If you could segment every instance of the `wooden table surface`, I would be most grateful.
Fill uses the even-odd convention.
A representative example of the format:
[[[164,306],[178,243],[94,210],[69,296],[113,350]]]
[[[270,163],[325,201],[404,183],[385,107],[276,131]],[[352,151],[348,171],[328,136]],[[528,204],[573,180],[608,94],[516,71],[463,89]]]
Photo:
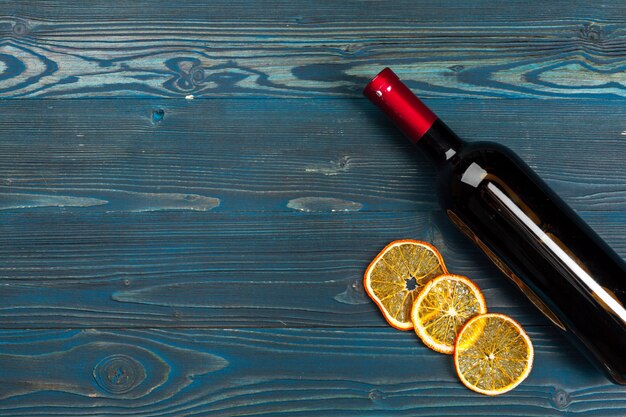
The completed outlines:
[[[364,84],[384,66],[391,66],[462,138],[495,140],[517,151],[623,258],[626,253],[626,10],[624,1],[303,1],[21,1],[2,1],[0,10],[0,416],[489,416],[626,416],[626,387],[615,386],[590,365],[443,216],[434,191],[436,171],[360,93]],[[536,347],[535,368],[527,380],[511,393],[490,399],[465,389],[457,379],[451,358],[426,349],[412,333],[390,329],[362,289],[362,275],[371,258],[389,241],[401,238],[425,239],[440,248],[451,271],[471,277],[483,289],[490,310],[511,315],[526,327]]]

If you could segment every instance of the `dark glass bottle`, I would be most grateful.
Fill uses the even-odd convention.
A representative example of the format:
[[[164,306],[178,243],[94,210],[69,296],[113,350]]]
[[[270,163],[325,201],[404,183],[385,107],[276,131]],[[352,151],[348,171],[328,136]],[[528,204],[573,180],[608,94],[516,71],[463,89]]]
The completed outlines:
[[[464,142],[419,101],[388,67],[369,83],[363,93],[386,112],[407,136],[433,160],[439,171],[439,192],[444,210],[455,225],[477,245],[501,271],[515,283],[534,304],[616,383],[626,385],[626,263],[514,153],[502,145],[488,142]]]

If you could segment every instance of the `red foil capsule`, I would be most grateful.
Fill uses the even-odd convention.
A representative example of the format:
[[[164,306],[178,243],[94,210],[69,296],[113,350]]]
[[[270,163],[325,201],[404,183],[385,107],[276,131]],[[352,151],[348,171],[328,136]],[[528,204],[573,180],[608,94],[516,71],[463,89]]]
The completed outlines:
[[[411,142],[416,143],[431,127],[438,117],[418,99],[390,68],[385,68],[366,86],[363,92],[363,94],[384,111],[408,138]]]

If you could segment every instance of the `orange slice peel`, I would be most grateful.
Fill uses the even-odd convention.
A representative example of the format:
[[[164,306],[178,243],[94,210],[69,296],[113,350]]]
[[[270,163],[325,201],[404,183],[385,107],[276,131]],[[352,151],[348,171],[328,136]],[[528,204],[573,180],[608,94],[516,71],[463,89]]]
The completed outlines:
[[[369,265],[364,275],[364,286],[367,293],[380,309],[387,322],[393,327],[400,330],[410,330],[414,328],[411,319],[411,308],[419,292],[428,281],[437,276],[447,272],[442,256],[434,246],[422,241],[406,239],[393,241],[382,250]]]
[[[471,390],[490,396],[502,394],[511,390],[520,384],[529,374],[532,368],[534,356],[534,350],[530,339],[521,326],[516,321],[505,315],[491,313],[476,316],[469,320],[460,331],[456,341],[454,355],[455,369],[462,383]]]

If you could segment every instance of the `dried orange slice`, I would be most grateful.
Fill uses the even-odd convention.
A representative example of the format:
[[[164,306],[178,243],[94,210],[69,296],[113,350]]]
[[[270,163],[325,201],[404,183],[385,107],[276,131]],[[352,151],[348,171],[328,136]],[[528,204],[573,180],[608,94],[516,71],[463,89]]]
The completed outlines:
[[[469,320],[459,333],[455,347],[454,358],[456,371],[463,384],[470,389],[485,395],[498,395],[509,391],[521,383],[529,374],[532,368],[534,353],[533,347],[529,337],[518,323],[509,317],[501,314],[483,314]]]
[[[389,324],[398,330],[409,330],[413,328],[410,314],[413,303],[422,287],[431,279],[447,272],[442,258],[436,248],[427,243],[415,240],[397,240],[386,246],[375,258],[368,267],[364,276],[364,285],[367,293],[378,306]]]
[[[485,300],[480,290],[474,283],[464,276],[447,274],[436,277],[426,284],[419,294],[413,305],[411,316],[416,334],[430,348],[441,353],[450,354],[454,353],[454,344],[457,335],[462,326],[471,318],[479,314],[483,314],[487,312]]]

